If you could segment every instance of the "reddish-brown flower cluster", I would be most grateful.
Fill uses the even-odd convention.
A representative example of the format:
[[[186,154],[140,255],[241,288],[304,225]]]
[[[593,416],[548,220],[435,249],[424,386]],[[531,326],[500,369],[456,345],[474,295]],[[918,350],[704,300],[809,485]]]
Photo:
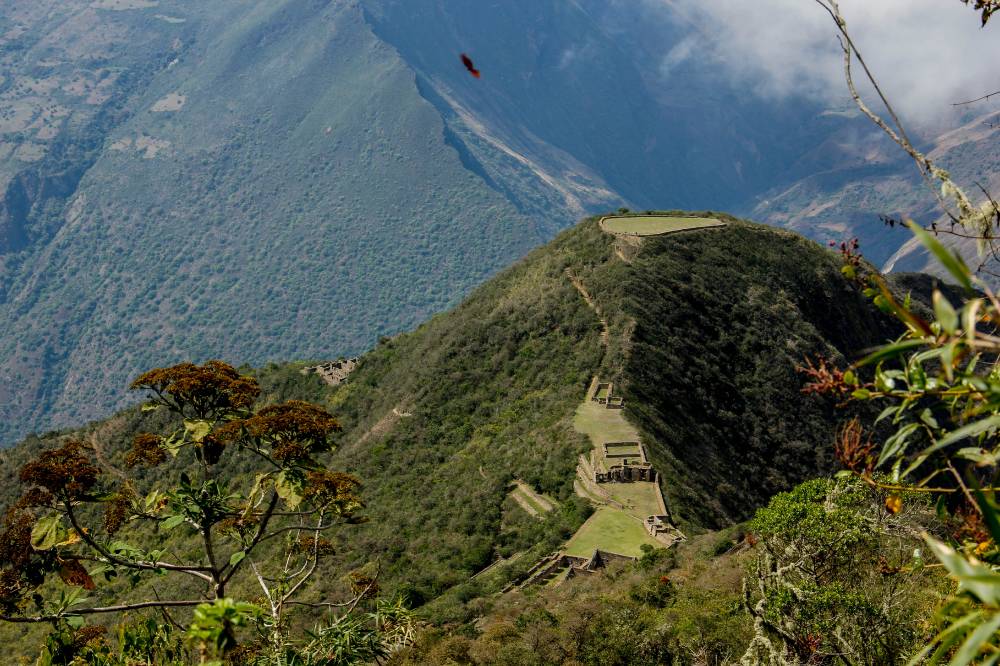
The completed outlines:
[[[16,612],[25,596],[44,581],[44,574],[41,567],[32,562],[32,557],[35,552],[31,546],[31,532],[36,520],[31,513],[14,508],[8,511],[4,518],[4,528],[0,537],[0,607],[6,612]]]
[[[69,440],[60,448],[43,452],[38,459],[23,466],[20,472],[20,479],[23,483],[43,488],[60,499],[79,499],[96,485],[101,471],[92,464],[89,458],[84,452],[86,448],[84,444],[76,440]]]
[[[22,598],[26,588],[24,582],[18,572],[13,569],[3,569],[0,573],[0,608],[9,613],[16,611]]]
[[[874,468],[875,462],[874,450],[875,445],[870,436],[866,436],[860,422],[856,417],[847,422],[838,430],[835,442],[835,455],[842,465],[847,469],[858,474],[870,475]]]
[[[95,647],[104,642],[104,637],[107,632],[107,628],[99,625],[92,625],[83,627],[75,631],[73,638],[73,649],[78,650],[88,646]]]
[[[310,452],[315,453],[329,450],[329,436],[342,429],[338,421],[322,408],[303,401],[292,400],[284,403],[263,408],[255,415],[238,423],[250,436],[273,443],[284,442],[294,442],[307,447]]]
[[[30,561],[32,550],[31,545],[31,532],[35,522],[34,516],[26,511],[11,508],[4,517],[4,529],[0,536],[0,564],[9,565],[16,569],[27,566]]]
[[[254,533],[257,528],[257,523],[251,518],[246,519],[234,517],[228,517],[218,523],[218,528],[221,533],[245,537]]]
[[[817,356],[815,362],[807,358],[804,366],[799,366],[795,369],[809,379],[800,391],[805,394],[814,394],[841,398],[848,394],[854,388],[845,381],[845,372],[831,365],[829,361],[823,356]]]
[[[306,461],[309,457],[309,450],[304,446],[296,442],[280,442],[274,446],[272,453],[272,457],[279,462],[284,463],[292,463]]]
[[[303,498],[315,505],[323,507],[336,506],[342,510],[361,505],[361,501],[356,492],[362,485],[356,477],[345,473],[324,470],[307,472]]]
[[[819,663],[822,658],[818,655],[818,651],[822,643],[822,637],[815,634],[796,636],[794,645],[795,651],[807,664]]]
[[[130,468],[140,464],[152,467],[160,464],[167,459],[167,452],[163,446],[163,437],[146,432],[135,435],[131,450],[125,455],[125,463]]]
[[[353,571],[349,576],[349,581],[352,591],[355,596],[360,596],[364,599],[368,599],[377,596],[379,590],[379,586],[376,578],[362,571]]]
[[[96,585],[84,566],[77,560],[70,559],[61,561],[58,573],[64,583],[71,586],[81,587],[89,591],[95,589]]]
[[[106,503],[104,515],[104,526],[108,534],[114,534],[118,532],[132,514],[132,506],[134,499],[134,495],[127,489],[117,493],[114,498]]]
[[[221,361],[209,361],[200,366],[188,362],[165,368],[159,368],[144,373],[134,380],[129,388],[150,390],[160,398],[161,402],[171,408],[183,412],[187,408],[201,418],[233,411],[244,411],[250,408],[260,394],[260,388],[256,380],[251,377],[242,375],[233,367]]]
[[[35,487],[29,489],[17,502],[14,507],[19,509],[24,508],[49,507],[54,503],[55,499],[54,495],[47,490]]]

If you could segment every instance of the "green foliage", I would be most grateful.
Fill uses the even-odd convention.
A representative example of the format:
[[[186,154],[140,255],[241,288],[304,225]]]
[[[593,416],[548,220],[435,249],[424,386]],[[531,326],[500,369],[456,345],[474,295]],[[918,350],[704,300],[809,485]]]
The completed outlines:
[[[321,535],[339,523],[352,522],[360,506],[357,478],[330,470],[317,459],[333,450],[331,435],[342,428],[332,416],[317,406],[296,400],[255,408],[260,389],[256,380],[214,360],[201,366],[186,363],[145,372],[131,386],[150,395],[141,412],[168,411],[175,428],[166,435],[138,432],[124,461],[129,474],[107,463],[96,436],[87,444],[73,438],[23,464],[19,476],[26,491],[6,513],[0,549],[0,621],[52,624],[43,659],[53,663],[107,663],[108,652],[93,627],[83,628],[84,618],[149,609],[163,614],[173,626],[181,626],[169,613],[193,608],[186,635],[201,653],[227,657],[237,647],[239,630],[253,628],[266,642],[272,655],[294,650],[286,614],[333,545]],[[256,580],[264,605],[229,598],[226,590]],[[352,608],[372,593],[375,579],[357,578],[354,598],[341,605]],[[150,583],[157,578],[181,579],[168,584],[181,598],[163,598]],[[148,547],[157,531],[175,536],[171,546]],[[88,604],[85,591],[119,601],[111,605]],[[150,477],[136,469],[157,467],[170,460],[168,472]],[[145,635],[150,649],[166,660],[156,635]],[[121,634],[121,657],[137,634]],[[128,593],[113,583],[121,577],[128,581]],[[233,469],[248,466],[253,473],[234,474]],[[98,573],[109,585],[98,591]]]
[[[454,663],[498,666],[502,665],[583,664],[590,665],[664,663],[702,663],[716,665],[728,663],[742,651],[750,636],[748,620],[739,608],[738,581],[739,560],[733,557],[713,558],[704,554],[700,546],[684,545],[680,552],[651,549],[640,562],[597,574],[570,579],[556,587],[545,588],[526,594],[514,593],[491,599],[479,607],[479,613],[464,623],[421,633],[414,645],[398,653],[390,662],[397,665]]]
[[[834,466],[830,449],[819,444],[830,439],[831,425],[839,417],[831,406],[808,400],[787,388],[801,383],[796,369],[806,356],[821,354],[840,359],[856,357],[861,351],[899,333],[899,324],[869,305],[843,281],[835,255],[802,238],[721,217],[730,223],[726,228],[646,239],[620,286],[626,314],[635,322],[623,377],[629,415],[642,432],[652,461],[665,479],[663,487],[675,519],[717,528],[748,517],[773,495]]]
[[[936,600],[935,590],[940,584],[932,572],[924,572],[913,551],[919,552],[920,542],[914,535],[923,522],[932,518],[929,510],[897,516],[883,510],[881,498],[860,481],[819,479],[803,483],[791,491],[777,495],[768,506],[759,510],[748,526],[758,540],[756,556],[748,568],[744,591],[744,605],[755,621],[755,634],[743,659],[746,663],[839,663],[884,664],[897,663],[914,652],[923,636],[923,627]]]
[[[891,513],[902,509],[905,491],[924,493],[933,498],[955,548],[926,533],[927,546],[958,584],[953,598],[941,608],[942,630],[912,662],[967,664],[977,660],[995,661],[1000,654],[1000,518],[995,497],[1000,471],[1000,389],[997,355],[1000,348],[993,331],[1000,320],[1000,305],[989,288],[976,278],[958,255],[946,249],[933,235],[911,223],[911,230],[965,292],[957,308],[940,289],[933,293],[933,313],[918,313],[907,300],[897,301],[877,274],[868,275],[864,293],[906,325],[906,334],[874,351],[848,372],[813,368],[810,390],[884,405],[878,419],[890,433],[881,440],[863,434],[857,423],[843,430],[838,442],[838,455],[848,470],[872,486],[890,491],[885,505]]]

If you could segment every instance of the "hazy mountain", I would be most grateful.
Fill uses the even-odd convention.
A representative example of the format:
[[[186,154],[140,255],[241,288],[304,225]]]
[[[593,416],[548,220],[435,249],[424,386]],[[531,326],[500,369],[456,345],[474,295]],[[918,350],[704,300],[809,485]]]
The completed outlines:
[[[865,231],[883,203],[859,196],[857,204],[829,208],[839,183],[902,168],[887,149],[874,158],[857,147],[868,143],[871,129],[860,119],[806,100],[771,100],[747,93],[698,52],[716,46],[711,28],[679,11],[654,11],[645,3],[539,0],[473,4],[460,0],[350,0],[191,3],[183,0],[0,0],[0,315],[0,442],[28,432],[104,415],[121,403],[124,380],[140,368],[187,358],[223,357],[235,362],[334,356],[366,350],[381,335],[402,331],[456,302],[477,283],[587,213],[615,207],[731,208],[820,237]],[[468,51],[484,74],[479,81],[468,76],[457,58]],[[910,202],[915,183],[903,178],[893,201]],[[887,258],[898,247],[881,241],[874,260]]]

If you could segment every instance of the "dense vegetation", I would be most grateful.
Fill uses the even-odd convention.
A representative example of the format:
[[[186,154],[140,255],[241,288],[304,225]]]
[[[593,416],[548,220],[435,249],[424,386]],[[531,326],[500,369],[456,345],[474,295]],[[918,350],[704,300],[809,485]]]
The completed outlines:
[[[480,281],[587,212],[625,202],[644,207],[666,199],[680,206],[752,207],[761,191],[778,188],[757,218],[798,225],[801,210],[820,211],[801,231],[827,234],[831,220],[877,232],[855,209],[896,211],[912,200],[913,185],[901,181],[892,200],[838,196],[841,208],[812,205],[847,168],[856,173],[856,153],[840,151],[859,121],[800,100],[782,105],[736,91],[712,58],[690,58],[651,79],[647,64],[660,59],[666,45],[687,45],[712,29],[692,30],[687,17],[641,3],[518,1],[499,5],[448,0],[420,10],[398,1],[250,3],[228,0],[193,5],[183,0],[41,0],[0,6],[0,132],[0,443],[11,444],[27,433],[106,416],[129,401],[122,386],[147,367],[222,357],[258,365],[276,359],[351,355],[456,303]],[[455,55],[472,47],[485,66],[483,80],[471,81]],[[873,258],[888,256],[902,240],[870,233]],[[942,162],[957,173],[981,171],[989,155]],[[790,189],[790,181],[817,172],[827,175]],[[706,114],[697,99],[724,100]],[[986,130],[967,138],[989,145]],[[691,53],[716,48],[703,41]]]
[[[828,312],[861,326],[882,326],[873,305],[842,293],[834,254],[795,236],[727,218],[731,226],[624,245],[600,231],[596,219],[587,220],[476,290],[462,305],[407,334],[381,340],[344,384],[333,389],[297,372],[301,365],[271,366],[259,373],[263,405],[293,398],[314,401],[336,416],[345,427],[327,464],[363,478],[366,523],[332,535],[337,551],[322,563],[325,571],[305,592],[316,597],[342,593],[341,575],[379,559],[383,590],[400,593],[434,622],[465,624],[489,609],[488,595],[565,541],[592,510],[571,492],[577,455],[590,446],[572,427],[573,414],[595,373],[624,384],[629,414],[637,416],[674,513],[690,532],[746,517],[771,494],[830,466],[821,445],[833,430],[833,411],[822,403],[786,390],[785,412],[767,411],[768,423],[754,421],[776,378],[792,372],[807,352],[823,352],[837,358],[852,357],[877,338],[849,336]],[[170,423],[131,408],[110,420],[84,428],[79,437],[97,436],[109,462],[121,466],[136,431],[169,431]],[[734,421],[693,420],[670,410],[656,395],[671,395],[695,415],[734,394],[717,382],[727,371],[750,401],[725,403]],[[506,494],[516,477],[559,500],[561,506],[540,520],[527,515]],[[59,433],[29,439],[7,453],[5,493],[14,498],[13,472],[40,449],[57,446]],[[589,291],[611,331],[608,348],[601,346],[601,322],[570,281],[567,271]],[[484,580],[469,577],[496,559],[522,553],[518,560]],[[764,300],[746,300],[746,296],[784,290],[777,318]],[[724,323],[738,333],[739,342],[714,340],[707,327]],[[766,353],[777,360],[762,370],[753,364]],[[723,265],[747,265],[745,277]]]

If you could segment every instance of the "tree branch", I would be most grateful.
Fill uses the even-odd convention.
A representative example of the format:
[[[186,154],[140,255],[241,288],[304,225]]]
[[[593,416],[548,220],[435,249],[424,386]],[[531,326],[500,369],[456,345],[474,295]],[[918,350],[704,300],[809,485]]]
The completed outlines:
[[[209,567],[177,565],[164,562],[135,562],[116,556],[95,540],[80,524],[69,501],[64,501],[63,505],[70,521],[77,533],[86,544],[96,551],[110,563],[138,570],[166,570],[182,572],[210,583],[214,582],[212,577],[202,572],[213,570]]]
[[[92,607],[68,610],[59,614],[39,616],[18,616],[0,615],[0,621],[16,623],[30,623],[51,622],[69,616],[85,615],[120,612],[148,608],[187,607],[194,606],[207,602],[203,599],[197,600],[184,600],[150,601],[102,607]]]

